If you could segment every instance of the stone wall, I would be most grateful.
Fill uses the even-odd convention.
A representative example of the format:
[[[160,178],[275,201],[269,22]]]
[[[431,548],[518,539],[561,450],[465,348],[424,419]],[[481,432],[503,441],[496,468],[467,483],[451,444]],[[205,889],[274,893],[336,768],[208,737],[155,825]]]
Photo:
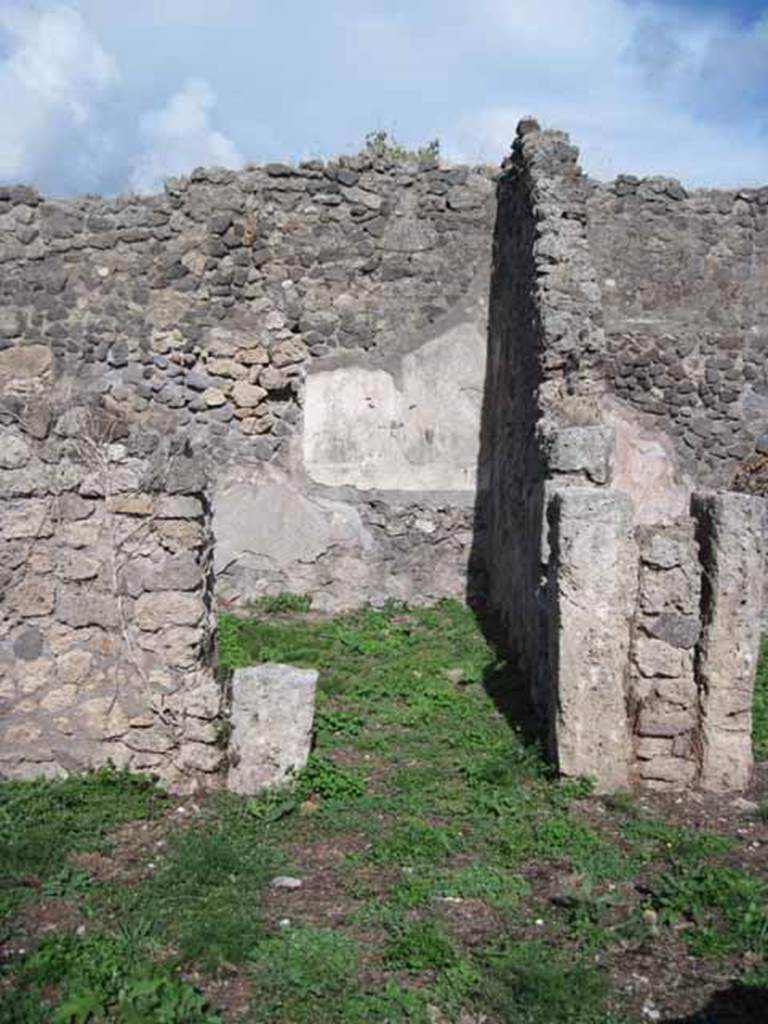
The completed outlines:
[[[212,777],[222,764],[226,695],[210,669],[212,610],[241,608],[260,595],[298,590],[325,611],[395,598],[418,603],[467,593],[487,617],[546,726],[550,751],[565,774],[592,774],[606,790],[627,785],[741,787],[749,775],[749,702],[758,636],[764,513],[762,499],[696,491],[749,477],[766,450],[766,191],[686,194],[674,181],[627,178],[603,186],[584,177],[569,138],[526,120],[501,171],[391,162],[365,155],[331,162],[203,171],[169,182],[163,196],[50,201],[22,186],[0,189],[0,596],[0,772],[11,775],[59,772],[107,762],[155,771],[174,786]]]
[[[73,406],[97,401],[149,434],[181,431],[206,469],[214,512],[219,594],[231,606],[278,590],[307,591],[321,608],[350,607],[370,597],[424,600],[463,592],[470,549],[487,312],[487,285],[494,201],[491,170],[391,162],[362,156],[331,162],[255,167],[240,173],[197,170],[189,179],[169,180],[164,196],[51,201],[22,186],[0,190],[0,384],[7,407],[34,381],[69,382]],[[233,517],[229,494],[255,511]],[[289,515],[286,530],[276,510]]]
[[[0,427],[0,594],[0,776],[49,775],[106,764],[156,772],[169,784],[186,787],[220,767],[223,752],[219,747],[221,691],[209,666],[212,635],[210,571],[210,518],[199,470],[180,443],[166,442],[147,457],[116,420],[95,412],[74,419],[71,409],[57,413],[40,399],[22,402],[19,419]]]
[[[677,181],[661,178],[639,179],[624,175],[611,184],[594,187],[588,203],[588,229],[591,252],[601,289],[606,331],[605,371],[612,391],[672,438],[682,466],[701,486],[730,487],[741,462],[768,445],[768,189],[686,192]]]
[[[745,458],[759,452],[767,423],[761,397],[766,367],[757,357],[766,306],[760,288],[768,272],[764,250],[762,192],[691,197],[671,181],[623,179],[602,187],[583,176],[568,137],[524,120],[500,180],[483,444],[490,466],[489,489],[477,500],[488,526],[483,559],[489,575],[488,598],[520,680],[544,726],[549,750],[564,775],[590,775],[604,792],[630,787],[736,789],[746,786],[751,772],[751,695],[759,642],[765,555],[765,507],[762,498],[724,493],[697,495],[698,487],[728,486]]]

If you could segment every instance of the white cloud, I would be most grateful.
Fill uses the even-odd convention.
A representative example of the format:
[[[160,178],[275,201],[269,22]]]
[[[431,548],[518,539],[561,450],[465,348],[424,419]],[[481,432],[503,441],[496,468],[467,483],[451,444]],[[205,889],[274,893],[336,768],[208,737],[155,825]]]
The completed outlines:
[[[296,0],[290,5],[242,0],[134,0],[129,4],[91,0],[0,0],[0,114],[0,179],[24,179],[58,192],[158,189],[163,178],[201,164],[240,165],[241,151],[254,160],[294,159],[307,152],[329,154],[359,145],[366,131],[383,126],[412,146],[438,135],[450,157],[497,163],[508,149],[518,116],[531,112],[549,126],[566,128],[582,149],[587,170],[605,178],[619,171],[673,174],[690,183],[722,185],[760,182],[768,178],[768,19],[750,25],[739,19],[732,0],[702,4],[689,0],[472,0],[337,0],[323,7],[314,0]]]
[[[78,13],[69,7],[56,4],[45,10],[23,8],[15,3],[6,3],[0,12],[0,29],[10,42],[9,55],[0,64],[0,94],[3,98],[0,114],[0,180],[31,179],[54,150],[58,149],[63,159],[78,163],[85,157],[91,160],[104,142],[101,133],[93,124],[92,114],[99,100],[119,79],[118,70],[114,60],[102,47]]]
[[[188,172],[197,166],[220,166],[235,168],[242,165],[243,159],[236,146],[229,138],[212,126],[211,113],[216,104],[216,95],[206,81],[199,79],[190,79],[181,90],[172,95],[165,106],[141,115],[139,132],[144,146],[135,160],[129,183],[133,190],[144,193],[159,190],[166,177]]]
[[[599,177],[611,177],[620,171],[669,174],[698,185],[754,184],[768,181],[768,147],[764,105],[758,101],[768,96],[768,34],[763,23],[746,27],[717,12],[686,11],[672,4],[630,3],[619,0],[548,0],[485,0],[484,11],[504,37],[495,45],[515,47],[504,92],[515,98],[511,104],[497,103],[465,114],[456,132],[453,149],[481,156],[509,147],[518,117],[533,112],[548,126],[567,129],[582,150],[585,169]]]

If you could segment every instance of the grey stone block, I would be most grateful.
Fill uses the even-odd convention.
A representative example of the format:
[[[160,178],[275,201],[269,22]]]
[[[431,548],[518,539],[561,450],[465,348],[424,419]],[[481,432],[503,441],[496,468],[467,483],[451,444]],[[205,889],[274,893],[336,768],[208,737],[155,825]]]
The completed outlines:
[[[300,669],[289,665],[269,663],[236,670],[232,682],[231,727],[227,788],[239,794],[253,794],[288,782],[293,774],[304,767],[310,752],[318,671],[310,669]]]

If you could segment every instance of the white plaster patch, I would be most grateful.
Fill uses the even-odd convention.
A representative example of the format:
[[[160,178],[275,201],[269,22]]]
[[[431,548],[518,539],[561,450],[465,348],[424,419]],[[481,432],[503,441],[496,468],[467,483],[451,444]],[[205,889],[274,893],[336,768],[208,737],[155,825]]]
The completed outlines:
[[[347,367],[310,374],[306,381],[303,450],[305,470],[316,482],[331,486],[352,486],[362,490],[457,490],[472,491],[475,487],[479,446],[480,420],[485,368],[485,340],[479,324],[462,322],[402,358],[400,387],[393,374],[384,370]]]
[[[245,559],[263,559],[274,568],[287,569],[301,562],[311,562],[335,545],[361,550],[370,547],[371,541],[356,510],[344,504],[307,496],[286,480],[261,478],[247,481],[233,480],[220,486],[214,499],[213,524],[215,539],[215,572],[220,575],[232,564]]]

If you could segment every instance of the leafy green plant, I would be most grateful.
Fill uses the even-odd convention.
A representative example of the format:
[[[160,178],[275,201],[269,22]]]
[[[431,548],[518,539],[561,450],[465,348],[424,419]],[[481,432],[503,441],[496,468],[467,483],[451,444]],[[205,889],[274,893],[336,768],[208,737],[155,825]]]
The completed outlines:
[[[0,877],[4,884],[0,891],[0,911],[11,908],[29,895],[29,889],[14,888],[15,881],[22,884],[31,877],[61,891],[67,885],[85,887],[84,876],[65,864],[67,857],[73,852],[109,849],[111,832],[120,824],[134,819],[155,817],[164,808],[165,797],[149,777],[108,769],[102,769],[94,773],[57,780],[13,781],[0,782]]]
[[[731,868],[701,864],[681,864],[660,876],[655,893],[654,903],[662,923],[673,924],[682,921],[689,922],[696,927],[683,933],[686,942],[693,952],[699,954],[718,954],[747,951],[761,955],[768,951],[768,882]]]
[[[695,831],[674,826],[654,819],[639,816],[622,824],[621,832],[623,836],[632,846],[634,860],[645,861],[662,858],[681,864],[685,862],[696,863],[704,858],[716,856],[728,852],[734,844],[729,838],[704,831]]]
[[[440,152],[440,143],[438,139],[430,140],[426,145],[412,149],[405,147],[385,130],[379,129],[368,133],[365,138],[364,152],[375,159],[383,159],[395,162],[414,160],[433,162],[438,160]]]
[[[302,928],[290,928],[271,938],[264,940],[254,949],[250,968],[255,996],[250,1020],[272,1024],[276,1021],[290,1021],[294,1024],[308,1024],[317,1020],[345,1022],[350,995],[358,991],[357,971],[357,950],[350,941],[330,930]]]
[[[513,943],[482,957],[482,969],[479,990],[479,1001],[483,1008],[491,1011],[500,1024],[609,1024],[606,1004],[609,987],[605,976],[581,958],[554,950],[540,942]]]
[[[352,712],[336,708],[330,708],[319,703],[315,716],[315,727],[318,737],[346,740],[359,736],[363,730],[365,723],[363,717]]]
[[[129,935],[95,933],[84,937],[67,935],[46,939],[25,960],[19,973],[25,1001],[34,1009],[36,999],[38,1007],[49,1001],[42,993],[58,992],[48,1018],[54,1024],[83,1024],[103,1020],[113,1020],[127,1024],[221,1024],[221,1017],[209,1009],[203,996],[191,986],[175,977],[168,968],[152,964],[140,956]]]
[[[205,816],[188,827],[170,835],[165,848],[157,857],[155,870],[141,885],[125,890],[106,889],[101,892],[101,901],[125,922],[146,932],[148,946],[176,952],[183,959],[214,968],[223,961],[236,964],[244,959],[265,934],[259,906],[262,890],[283,865],[283,857],[267,842],[259,822],[249,813],[247,803],[223,794],[211,803]]]
[[[306,613],[311,609],[312,601],[311,595],[286,592],[282,592],[276,595],[270,595],[261,597],[252,602],[251,608],[254,612],[272,615],[288,613]]]
[[[755,759],[760,760],[768,759],[768,635],[762,641],[760,654],[754,686],[753,711],[753,744]]]
[[[452,966],[458,962],[459,957],[454,945],[447,935],[435,922],[428,920],[417,920],[412,922],[401,923],[394,926],[391,935],[384,948],[384,959],[387,966],[394,969],[403,969],[416,972],[427,970],[441,970]]]
[[[217,644],[217,656],[219,665],[226,669],[232,669],[246,666],[250,663],[249,654],[241,638],[242,621],[233,615],[226,613],[218,615],[216,640]]]
[[[413,819],[400,825],[387,834],[382,836],[373,843],[366,858],[374,863],[387,864],[410,865],[422,863],[438,863],[459,847],[458,837],[450,829],[431,825],[419,819]]]
[[[296,792],[302,800],[314,795],[328,801],[345,800],[361,796],[365,791],[365,781],[359,772],[342,767],[326,757],[313,753],[309,757],[306,767],[298,774]]]

